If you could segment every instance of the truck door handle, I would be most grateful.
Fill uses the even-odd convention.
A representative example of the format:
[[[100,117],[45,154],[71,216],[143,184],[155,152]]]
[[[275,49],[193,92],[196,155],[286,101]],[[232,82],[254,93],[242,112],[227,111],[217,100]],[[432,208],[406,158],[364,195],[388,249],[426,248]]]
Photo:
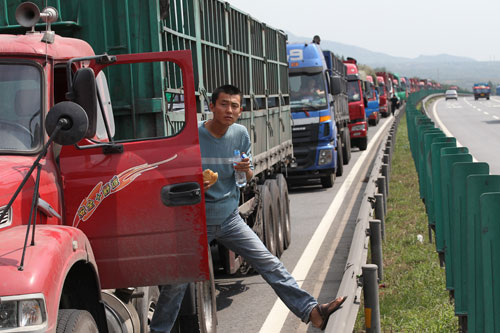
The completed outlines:
[[[195,182],[190,182],[184,183],[175,184],[164,186],[161,190],[161,200],[165,206],[178,206],[193,205],[197,204],[201,202],[201,191],[199,183]]]

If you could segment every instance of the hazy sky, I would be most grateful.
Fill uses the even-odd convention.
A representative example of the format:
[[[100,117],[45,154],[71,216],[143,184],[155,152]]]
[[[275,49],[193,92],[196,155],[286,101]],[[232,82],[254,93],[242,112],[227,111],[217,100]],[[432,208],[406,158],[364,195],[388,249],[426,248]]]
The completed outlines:
[[[500,61],[500,0],[419,0],[415,1],[401,0],[302,0],[227,0],[231,5],[248,13],[256,19],[276,28],[289,31],[296,35],[308,37],[317,34],[324,40],[330,40],[361,47],[395,56],[414,58],[420,55],[448,54],[468,57],[484,61],[495,60]]]

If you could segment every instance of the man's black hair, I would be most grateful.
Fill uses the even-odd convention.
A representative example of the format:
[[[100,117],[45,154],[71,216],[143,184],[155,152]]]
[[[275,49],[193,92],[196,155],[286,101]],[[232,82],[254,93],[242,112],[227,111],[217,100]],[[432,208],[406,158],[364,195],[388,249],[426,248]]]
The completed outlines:
[[[214,90],[211,96],[211,103],[215,105],[220,93],[225,93],[229,95],[239,95],[240,97],[240,105],[243,101],[243,95],[239,88],[235,86],[227,84],[228,85],[224,85],[220,86]]]

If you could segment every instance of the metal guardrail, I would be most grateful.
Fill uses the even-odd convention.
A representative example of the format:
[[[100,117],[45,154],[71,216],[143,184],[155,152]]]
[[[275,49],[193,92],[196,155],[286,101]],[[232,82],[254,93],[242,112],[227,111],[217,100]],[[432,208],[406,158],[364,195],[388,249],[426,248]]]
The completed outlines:
[[[489,164],[482,162],[474,162],[466,147],[457,147],[457,140],[453,137],[447,137],[426,114],[425,102],[434,95],[422,100],[422,110],[416,110],[417,99],[407,111],[408,129],[411,150],[419,177],[420,195],[425,205],[428,218],[430,241],[434,231],[436,250],[446,273],[446,288],[454,299],[455,313],[459,319],[460,330],[464,332],[498,332],[500,325],[500,289],[497,282],[500,264],[500,223],[498,217],[500,213],[500,175],[490,175]]]
[[[380,226],[380,232],[382,239],[384,235],[384,224],[387,207],[388,183],[390,176],[390,165],[395,144],[397,128],[404,109],[400,109],[392,120],[392,125],[380,142],[378,148],[364,193],[356,222],[356,225],[342,280],[337,293],[337,297],[348,296],[347,300],[341,308],[331,316],[325,331],[330,333],[337,332],[352,332],[354,327],[360,304],[363,268],[372,270],[374,265],[366,265],[371,233],[376,225]],[[372,328],[380,324],[378,316],[378,297],[376,309],[368,308],[365,303],[365,313],[370,312],[371,321],[374,325],[366,324]],[[379,261],[378,268],[382,268],[382,261],[381,252],[374,250],[372,245],[372,262]],[[382,269],[378,269],[378,277],[381,278]]]

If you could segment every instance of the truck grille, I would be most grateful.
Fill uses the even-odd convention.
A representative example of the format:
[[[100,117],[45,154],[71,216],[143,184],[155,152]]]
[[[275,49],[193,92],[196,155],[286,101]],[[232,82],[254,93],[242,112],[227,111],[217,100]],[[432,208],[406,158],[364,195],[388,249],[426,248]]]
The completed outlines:
[[[8,226],[11,225],[11,209],[9,209],[9,210],[5,216],[0,221],[0,228],[3,228]],[[7,206],[5,206],[1,207],[0,208],[0,216],[6,207]]]
[[[292,127],[292,141],[294,145],[298,144],[307,143],[314,143],[318,141],[319,124],[309,124],[305,125],[297,125]]]

